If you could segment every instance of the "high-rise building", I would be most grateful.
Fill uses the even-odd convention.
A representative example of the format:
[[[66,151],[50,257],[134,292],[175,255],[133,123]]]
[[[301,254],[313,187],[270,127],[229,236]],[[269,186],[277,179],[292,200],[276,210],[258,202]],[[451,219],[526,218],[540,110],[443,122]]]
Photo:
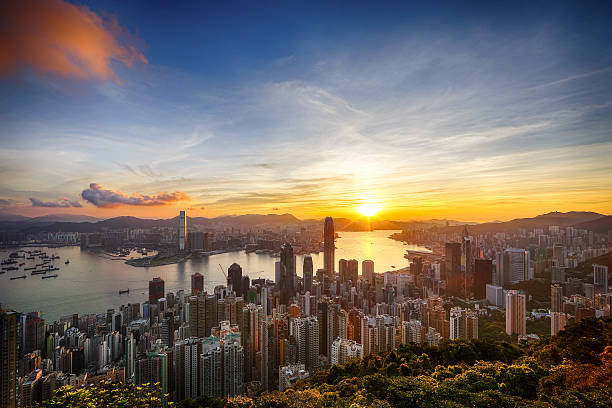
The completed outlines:
[[[565,265],[566,253],[566,247],[562,244],[554,244],[553,247],[553,258],[554,266],[560,267],[564,267]]]
[[[192,295],[196,296],[201,293],[203,293],[203,276],[201,273],[197,272],[191,276],[191,289]]]
[[[186,215],[185,211],[180,211],[179,217],[178,240],[178,247],[179,251],[184,251],[186,248],[186,241],[187,233],[186,235],[187,227]]]
[[[324,223],[324,268],[328,276],[334,275],[335,271],[335,234],[333,221],[332,217],[326,217]]]
[[[147,353],[146,357],[139,360],[137,364],[136,384],[142,385],[147,383],[151,386],[156,383],[160,383],[162,389],[164,393],[168,393],[168,355],[165,353]]]
[[[189,246],[189,250],[195,252],[204,250],[204,232],[198,231],[192,231],[187,234]]]
[[[305,379],[309,377],[309,373],[306,370],[304,364],[291,364],[279,368],[279,389],[281,392],[290,387],[297,381]]]
[[[506,333],[509,335],[517,334],[522,335],[526,334],[526,296],[514,290],[509,290],[506,295]]]
[[[200,394],[200,356],[202,353],[202,339],[192,338],[186,340],[175,342],[173,348],[174,382],[175,401],[183,400],[189,398],[197,398]]]
[[[371,284],[374,282],[374,262],[371,260],[366,260],[362,261],[362,278],[365,279]]]
[[[280,297],[280,303],[289,306],[289,298],[293,296],[294,292],[294,273],[295,275],[294,265],[295,259],[292,246],[288,243],[284,243],[281,248],[280,269],[280,279],[279,283]]]
[[[564,329],[566,325],[566,314],[562,312],[551,312],[551,336],[558,334],[558,332]]]
[[[306,370],[313,372],[317,371],[319,366],[319,322],[317,318],[312,316],[312,317],[299,318],[292,321],[293,327],[293,331],[298,347],[298,356],[297,361],[305,365]]]
[[[305,255],[303,262],[303,272],[304,292],[312,292],[313,268],[313,263],[311,255]]]
[[[363,346],[359,344],[352,340],[338,338],[332,342],[330,364],[346,364],[349,360],[359,359],[363,358]]]
[[[228,269],[228,274],[227,278],[228,282],[228,287],[231,286],[231,289],[235,292],[237,296],[242,296],[243,293],[242,288],[242,269],[239,264],[233,263]]]
[[[203,342],[201,358],[201,394],[214,397],[231,397],[242,394],[244,389],[244,363],[243,359],[244,355],[239,333],[230,332],[228,333],[222,333],[220,338],[215,336],[206,337]]]
[[[551,284],[551,312],[563,312],[563,287],[558,284]]]
[[[348,268],[346,278],[346,282],[351,281],[353,286],[357,286],[358,274],[358,262],[356,259],[352,259],[348,261]]]
[[[530,256],[529,251],[523,249],[509,248],[504,251],[504,256],[503,260],[504,264],[502,285],[511,285],[526,280],[530,279],[529,272]]]
[[[165,281],[158,277],[154,277],[153,280],[149,281],[149,303],[156,304],[158,299],[163,298],[165,293]]]
[[[463,285],[461,273],[461,244],[456,242],[447,242],[445,245],[445,273],[446,285],[448,294],[457,296],[462,294],[462,287]]]
[[[486,298],[486,285],[492,283],[493,267],[492,260],[482,259],[476,259],[474,262],[474,272],[472,290],[473,294],[476,299],[482,299]]]
[[[206,330],[206,314],[205,307],[206,299],[204,295],[199,295],[197,296],[192,296],[188,298],[189,310],[189,324],[190,332],[191,336],[200,338],[204,338],[209,334]]]
[[[471,310],[458,307],[453,307],[450,311],[449,325],[450,331],[450,340],[461,339],[469,340],[478,338],[478,315]]]
[[[17,407],[17,391],[18,383],[17,378],[18,372],[18,343],[19,321],[19,314],[13,311],[5,311],[0,308],[0,407],[13,408]]]
[[[608,266],[605,265],[593,264],[593,277],[594,293],[604,293],[604,294],[608,292]]]

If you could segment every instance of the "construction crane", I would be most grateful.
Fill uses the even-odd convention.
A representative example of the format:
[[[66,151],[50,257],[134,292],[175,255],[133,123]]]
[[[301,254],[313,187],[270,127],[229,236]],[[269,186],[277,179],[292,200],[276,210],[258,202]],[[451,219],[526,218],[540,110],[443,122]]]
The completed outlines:
[[[220,269],[224,276],[227,281],[227,277],[228,278],[224,268],[220,265],[222,264],[218,264]]]

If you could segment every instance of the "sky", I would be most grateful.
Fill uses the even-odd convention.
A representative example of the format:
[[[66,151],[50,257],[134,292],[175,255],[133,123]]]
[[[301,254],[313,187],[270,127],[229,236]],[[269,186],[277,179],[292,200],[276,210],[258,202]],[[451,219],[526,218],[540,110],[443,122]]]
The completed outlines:
[[[514,2],[506,6],[492,2],[173,2],[26,0],[3,4],[0,26],[0,213],[33,216],[54,213],[86,214],[104,218],[125,215],[165,219],[185,208],[190,216],[256,213],[292,213],[298,217],[357,216],[358,204],[375,203],[382,207],[378,217],[398,220],[444,218],[472,221],[504,220],[555,211],[594,211],[612,215],[612,12],[606,2]]]

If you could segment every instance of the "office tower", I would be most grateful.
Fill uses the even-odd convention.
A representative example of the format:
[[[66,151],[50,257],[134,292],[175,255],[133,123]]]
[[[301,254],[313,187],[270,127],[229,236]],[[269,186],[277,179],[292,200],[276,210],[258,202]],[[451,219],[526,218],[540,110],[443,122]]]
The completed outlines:
[[[193,296],[197,296],[198,294],[203,293],[203,275],[198,272],[197,272],[191,276],[191,291]]]
[[[374,264],[372,260],[364,260],[362,263],[362,278],[365,279],[371,284],[374,282]]]
[[[335,271],[335,234],[333,221],[332,217],[326,217],[324,223],[324,268],[328,276],[334,275]]]
[[[566,253],[566,249],[564,245],[562,244],[554,244],[553,247],[553,260],[554,266],[560,267],[564,267],[565,265]]]
[[[186,234],[187,226],[186,215],[185,211],[180,211],[179,218],[178,242],[178,247],[179,251],[184,251],[186,248]]]
[[[239,264],[233,263],[228,269],[228,277],[227,275],[228,282],[228,286],[235,292],[237,296],[242,296],[243,293],[242,288],[242,269]]]
[[[174,343],[173,351],[174,373],[174,383],[175,401],[182,400],[189,398],[195,398],[200,395],[200,359],[199,357],[202,353],[202,339],[190,338],[185,340]]]
[[[189,320],[190,333],[192,337],[204,338],[210,333],[206,331],[206,297],[202,295],[197,296],[192,296],[188,298],[189,310]]]
[[[353,286],[357,286],[358,274],[358,262],[356,259],[352,259],[348,261],[348,267],[346,279],[346,282],[351,281]]]
[[[304,292],[312,292],[313,268],[313,263],[311,255],[305,255],[303,263],[303,270]]]
[[[551,284],[551,312],[563,312],[563,287],[558,284]]]
[[[348,260],[344,259],[340,259],[338,262],[338,269],[339,277],[341,282],[345,282],[349,279],[347,278],[348,272]]]
[[[279,284],[280,294],[280,303],[284,305],[289,305],[289,298],[293,296],[294,292],[294,285],[293,278],[295,273],[294,268],[294,255],[292,246],[288,243],[286,243],[281,247],[280,270],[280,280]]]
[[[502,286],[511,285],[526,280],[530,279],[529,272],[529,263],[530,258],[529,251],[522,249],[509,248],[504,251],[504,258],[503,277]]]
[[[594,293],[604,293],[604,294],[608,292],[608,266],[604,265],[593,264],[593,277]]]
[[[509,290],[506,295],[506,333],[509,335],[517,334],[522,335],[526,334],[526,296],[517,292],[519,291]]]
[[[318,370],[319,364],[319,355],[320,351],[319,346],[319,320],[315,317],[306,317],[292,320],[294,334],[298,348],[298,352],[297,361],[305,365],[306,370],[310,372],[314,372]]]
[[[286,389],[292,386],[297,381],[305,379],[309,377],[309,372],[305,368],[305,364],[291,364],[279,368],[279,391],[283,392]]]
[[[160,383],[163,393],[168,393],[168,371],[169,367],[168,360],[168,355],[165,353],[151,353],[147,353],[145,358],[140,359],[137,364],[136,384],[140,385],[147,384],[151,386],[156,383]]]
[[[489,304],[499,307],[504,307],[505,303],[504,289],[500,286],[490,285],[492,284],[486,284],[486,298]]]
[[[554,266],[552,268],[552,275],[551,279],[553,283],[564,283],[566,279],[566,273],[565,275],[566,267]]]
[[[165,289],[164,287],[165,281],[158,277],[154,277],[153,280],[149,281],[149,303],[156,304],[157,300],[164,297]]]
[[[445,245],[445,271],[446,285],[448,294],[454,296],[461,295],[462,290],[461,263],[461,244],[456,242],[447,242]]]
[[[277,363],[275,349],[275,328],[272,319],[264,316],[263,321],[262,319],[260,329],[261,351],[261,371],[260,375],[262,390],[270,390],[274,388],[275,381],[274,374],[275,368]]]
[[[4,311],[0,306],[0,407],[14,408],[17,407],[17,389],[18,385],[17,381],[18,369],[18,344],[19,322],[19,314],[13,311]]]
[[[562,312],[551,312],[551,336],[558,334],[558,332],[564,329],[566,325],[567,321],[566,320],[566,314]]]
[[[190,251],[203,251],[204,249],[204,233],[199,231],[192,231],[187,234],[188,238],[189,248]]]
[[[359,344],[352,340],[342,339],[338,338],[332,342],[330,365],[339,364],[345,364],[349,361],[355,359],[359,359],[363,358],[363,346]]]
[[[493,267],[492,260],[480,259],[476,259],[474,262],[474,276],[472,290],[473,294],[476,299],[484,299],[486,296],[486,285],[492,283]]]

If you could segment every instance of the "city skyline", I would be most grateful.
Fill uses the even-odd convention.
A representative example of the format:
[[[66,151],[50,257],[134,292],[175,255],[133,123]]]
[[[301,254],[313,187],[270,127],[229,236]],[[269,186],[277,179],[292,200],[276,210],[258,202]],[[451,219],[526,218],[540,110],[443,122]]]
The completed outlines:
[[[146,218],[167,218],[185,208],[190,216],[212,217],[225,214],[290,213],[300,218],[355,217],[379,207],[378,218],[393,220],[447,218],[465,221],[506,220],[557,211],[590,211],[612,214],[612,99],[612,63],[608,14],[594,3],[577,7],[572,3],[540,2],[503,7],[484,3],[475,9],[444,2],[437,7],[412,3],[373,8],[364,3],[319,5],[316,10],[297,4],[279,8],[273,4],[253,6],[183,4],[169,9],[132,3],[86,1],[82,3],[31,0],[11,3],[1,20],[7,32],[0,45],[6,51],[0,63],[1,120],[0,214],[41,215],[51,213],[87,214],[105,219],[125,214]],[[64,22],[64,31],[49,23],[48,16]],[[41,56],[35,50],[50,46],[53,51]],[[39,27],[29,33],[26,26]]]

